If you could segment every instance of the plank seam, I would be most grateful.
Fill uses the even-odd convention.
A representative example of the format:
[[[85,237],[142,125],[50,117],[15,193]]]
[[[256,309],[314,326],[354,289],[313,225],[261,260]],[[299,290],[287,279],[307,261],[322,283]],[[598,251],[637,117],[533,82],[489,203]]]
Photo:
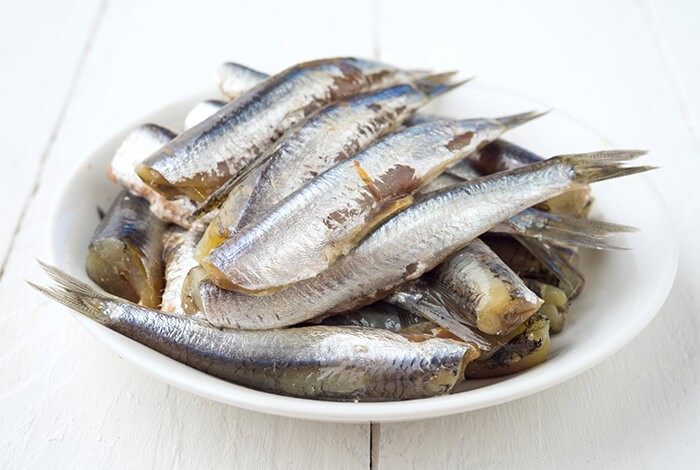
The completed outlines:
[[[23,205],[15,226],[0,267],[0,281],[3,277],[17,238],[20,232],[29,208],[39,189],[45,167],[59,133],[63,125],[68,108],[77,88],[77,86],[87,59],[92,48],[92,44],[96,36],[106,11],[109,0],[102,0],[89,31],[84,45],[77,63],[75,71],[69,85],[55,124],[44,149],[40,156],[38,167],[36,171],[34,183],[30,192]]]
[[[379,458],[380,438],[381,440],[380,433],[381,431],[379,422],[370,422],[370,453],[369,466],[370,470],[377,470],[379,467]]]

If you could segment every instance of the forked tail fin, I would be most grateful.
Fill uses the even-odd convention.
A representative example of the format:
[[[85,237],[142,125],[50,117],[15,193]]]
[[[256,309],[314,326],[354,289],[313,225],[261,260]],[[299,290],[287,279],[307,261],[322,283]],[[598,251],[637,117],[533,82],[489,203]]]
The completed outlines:
[[[71,276],[58,268],[51,266],[39,261],[39,263],[52,280],[57,283],[57,287],[48,287],[38,285],[29,281],[26,282],[32,287],[48,297],[102,324],[107,324],[109,319],[108,315],[104,313],[104,303],[118,298],[109,294],[98,291],[87,284]],[[117,300],[126,303],[122,298]]]
[[[624,167],[621,163],[637,158],[648,153],[644,150],[614,150],[612,151],[601,151],[589,153],[572,155],[561,155],[553,158],[570,165],[575,175],[575,182],[579,184],[588,184],[609,179],[635,174],[655,169],[656,167],[650,166]]]
[[[533,209],[528,209],[497,226],[497,230],[512,234],[517,234],[567,245],[597,249],[626,249],[616,243],[612,235],[620,233],[629,233],[639,231],[634,227],[600,221],[548,213]]]

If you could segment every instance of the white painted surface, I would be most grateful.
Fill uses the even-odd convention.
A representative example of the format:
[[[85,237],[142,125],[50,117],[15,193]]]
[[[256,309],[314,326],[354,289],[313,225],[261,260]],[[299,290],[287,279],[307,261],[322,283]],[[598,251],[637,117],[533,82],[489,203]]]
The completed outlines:
[[[90,39],[99,24],[99,2],[83,2],[79,0],[68,0],[64,2],[43,2],[39,0],[17,2],[3,2],[0,11],[0,102],[2,106],[0,113],[0,158],[3,181],[0,190],[4,219],[0,227],[0,260],[4,261],[19,218],[34,187],[41,162],[50,150],[56,127],[72,94],[77,69],[90,44]],[[71,27],[67,28],[58,18],[70,19]]]
[[[459,2],[449,3],[366,1],[334,8],[327,2],[143,2],[108,2],[100,22],[97,4],[2,5],[2,106],[19,114],[2,114],[3,225],[0,242],[6,246],[31,189],[44,149],[49,149],[36,196],[31,200],[0,283],[4,306],[0,321],[0,457],[3,467],[110,467],[368,468],[370,453],[369,426],[320,424],[273,417],[220,405],[163,385],[111,354],[59,309],[33,294],[21,281],[41,278],[32,258],[42,253],[44,217],[62,178],[84,156],[114,132],[150,110],[211,85],[219,61],[234,60],[271,71],[303,58],[350,53],[370,57],[376,50],[383,60],[404,65],[457,69],[554,106],[609,137],[618,146],[651,148],[651,159],[663,167],[653,177],[668,203],[682,249],[679,276],[668,302],[646,331],[619,353],[579,378],[527,399],[460,416],[403,424],[374,426],[374,468],[499,468],[515,466],[549,468],[610,467],[621,468],[692,468],[700,455],[696,442],[700,432],[700,280],[700,260],[695,239],[700,201],[696,184],[700,168],[700,102],[696,85],[700,82],[698,7],[692,2],[629,1],[609,2]],[[54,80],[37,79],[42,59]],[[27,108],[27,94],[45,98]],[[60,126],[61,99],[69,98]],[[27,70],[26,80],[8,69]],[[79,54],[88,51],[82,66]]]

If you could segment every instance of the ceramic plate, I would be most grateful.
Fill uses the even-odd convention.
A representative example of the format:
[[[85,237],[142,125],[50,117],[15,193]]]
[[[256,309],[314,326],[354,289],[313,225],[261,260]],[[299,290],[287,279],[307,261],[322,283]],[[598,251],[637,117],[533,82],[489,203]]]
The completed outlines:
[[[651,184],[653,173],[596,184],[594,188],[595,203],[592,217],[639,227],[641,231],[621,238],[631,250],[614,252],[583,251],[581,269],[587,280],[584,291],[571,307],[568,324],[562,333],[553,337],[551,355],[546,363],[518,374],[500,379],[465,382],[451,395],[425,399],[385,403],[339,403],[293,398],[261,392],[226,382],[181,364],[76,314],[87,329],[115,353],[169,384],[196,394],[239,407],[277,415],[335,422],[396,421],[430,418],[469,411],[513,400],[542,390],[572,378],[611,355],[640,332],[660,309],[672,286],[677,266],[677,248],[662,200]],[[84,160],[59,194],[49,226],[48,237],[54,264],[80,278],[87,280],[84,269],[87,245],[98,222],[97,206],[107,209],[119,189],[105,177],[105,167],[130,126]],[[556,110],[509,133],[507,138],[544,156],[607,149],[615,147],[585,126]],[[496,116],[548,107],[534,101],[490,86],[472,83],[450,94],[426,111],[461,117]],[[146,116],[139,123],[152,122],[179,129],[188,110],[200,99],[216,97],[214,92],[207,96],[196,96]],[[654,164],[652,153],[644,162]]]

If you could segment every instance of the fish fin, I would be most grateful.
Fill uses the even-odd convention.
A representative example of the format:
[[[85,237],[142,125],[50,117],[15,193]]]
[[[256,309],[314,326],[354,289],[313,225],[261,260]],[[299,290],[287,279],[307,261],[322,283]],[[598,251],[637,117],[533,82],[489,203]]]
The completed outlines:
[[[509,130],[542,116],[548,113],[550,111],[531,111],[497,118],[493,119],[498,122],[505,127],[506,130]]]
[[[252,162],[238,173],[233,176],[221,186],[207,197],[192,213],[187,219],[191,223],[210,212],[220,207],[227,199],[230,194],[244,178],[268,162],[273,153],[268,152]]]
[[[548,213],[533,209],[529,209],[510,219],[508,225],[517,227],[519,217],[525,217],[523,230],[519,234],[566,245],[597,249],[627,249],[614,243],[608,238],[617,233],[631,233],[639,230],[635,227],[595,220]]]
[[[25,281],[32,287],[46,296],[98,322],[98,323],[105,324],[109,323],[109,316],[104,313],[102,301],[110,299],[102,298],[101,294],[94,290],[92,296],[68,287],[48,287],[38,285],[29,281]],[[75,280],[65,273],[60,272],[66,277],[66,285],[73,285],[70,281]]]
[[[568,299],[572,299],[580,293],[585,283],[585,279],[582,275],[562,254],[558,248],[542,241],[517,235],[514,235],[516,239],[554,274],[560,282],[559,286],[566,294]]]
[[[575,174],[575,184],[586,184],[648,171],[657,168],[652,166],[624,167],[619,163],[637,158],[648,153],[644,150],[614,150],[612,151],[600,151],[596,152],[572,155],[561,155],[554,158],[569,164],[572,168]]]
[[[426,95],[431,98],[439,96],[453,90],[458,87],[472,80],[472,78],[468,78],[457,82],[449,83],[439,83],[427,82],[420,80],[415,83],[415,87],[417,88]]]
[[[77,293],[87,297],[98,298],[104,300],[112,300],[127,303],[132,303],[127,300],[95,288],[84,282],[72,276],[58,268],[50,265],[42,261],[37,259],[37,261],[42,268],[53,281],[56,282],[61,289]]]
[[[43,262],[40,260],[37,261],[41,267],[53,281],[57,283],[61,288],[85,295],[96,295],[100,293],[97,290],[85,283],[69,275],[60,269]]]
[[[218,208],[225,202],[228,196],[238,182],[236,177],[230,179],[211,194],[187,217],[187,222],[192,223],[201,217]]]
[[[456,76],[458,72],[456,71],[450,71],[446,72],[439,73],[423,72],[419,72],[415,73],[413,79],[416,83],[427,84],[444,84]]]
[[[485,334],[468,324],[465,319],[446,307],[445,303],[429,289],[423,287],[420,280],[406,285],[402,289],[382,300],[386,302],[402,308],[414,314],[431,321],[439,325],[465,342],[472,343],[482,352],[481,358],[487,358],[510,339],[503,337]]]

